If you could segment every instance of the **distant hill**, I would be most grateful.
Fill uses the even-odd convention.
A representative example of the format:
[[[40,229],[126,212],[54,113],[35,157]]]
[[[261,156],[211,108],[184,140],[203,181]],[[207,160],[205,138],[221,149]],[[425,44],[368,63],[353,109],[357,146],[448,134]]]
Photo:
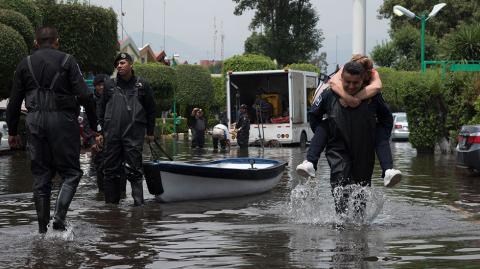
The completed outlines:
[[[205,53],[193,47],[188,44],[178,40],[171,36],[167,35],[166,44],[166,52],[169,59],[173,53],[179,53],[181,61],[187,61],[192,64],[196,62],[198,63],[200,59],[204,59],[206,57],[204,55]],[[162,50],[164,39],[163,35],[161,34],[149,32],[144,32],[144,40],[145,44],[149,43],[156,54]],[[131,35],[138,47],[142,46],[142,32],[135,32],[131,34]]]

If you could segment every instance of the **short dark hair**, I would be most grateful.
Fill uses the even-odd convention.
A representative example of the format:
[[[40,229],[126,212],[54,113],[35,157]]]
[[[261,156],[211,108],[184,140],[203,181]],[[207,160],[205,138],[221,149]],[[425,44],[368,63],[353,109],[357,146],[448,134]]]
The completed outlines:
[[[363,76],[365,73],[365,69],[361,63],[355,61],[351,61],[347,63],[346,63],[343,68],[343,72],[346,72],[352,75],[358,75]]]
[[[54,43],[58,38],[58,32],[56,28],[48,26],[42,26],[37,29],[35,33],[35,41],[36,39],[38,45],[40,46],[44,46],[53,45]]]

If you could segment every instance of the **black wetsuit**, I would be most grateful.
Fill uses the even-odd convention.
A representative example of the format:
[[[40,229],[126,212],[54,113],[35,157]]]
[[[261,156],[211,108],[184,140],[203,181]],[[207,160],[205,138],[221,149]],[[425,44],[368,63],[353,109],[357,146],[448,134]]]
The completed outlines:
[[[152,89],[143,79],[132,76],[129,81],[124,81],[119,75],[117,78],[106,82],[104,92],[97,107],[97,113],[104,137],[104,190],[106,203],[119,203],[122,187],[122,173],[130,181],[132,189],[132,196],[136,205],[143,205],[143,192],[142,181],[143,177],[142,168],[142,157],[143,145],[146,131],[147,135],[153,135],[155,123],[155,106]]]
[[[370,186],[375,160],[375,129],[376,125],[375,112],[378,108],[380,103],[378,96],[362,102],[357,108],[346,108],[341,105],[339,101],[339,96],[329,89],[326,89],[314,103],[310,112],[313,119],[317,119],[321,117],[325,114],[327,115],[326,123],[328,124],[328,139],[326,147],[326,157],[331,169],[330,184],[331,182],[332,192],[338,187],[345,187],[351,185]],[[344,212],[349,193],[347,192],[342,195],[340,200],[336,201],[336,206],[337,212]]]
[[[28,131],[28,149],[30,153],[33,179],[33,192],[39,223],[39,229],[41,233],[46,232],[46,226],[49,222],[50,206],[50,198],[52,186],[52,179],[57,172],[63,180],[56,203],[54,229],[65,229],[65,218],[83,172],[80,168],[79,158],[80,152],[80,131],[78,121],[79,105],[84,106],[91,126],[97,126],[93,99],[89,96],[89,92],[76,61],[73,57],[55,49],[47,48],[42,48],[22,60],[17,67],[7,110],[7,120],[10,135],[17,135],[17,126],[19,121],[21,104],[24,99],[28,113],[26,119],[26,123]]]
[[[240,114],[238,122],[237,122],[235,127],[236,129],[240,129],[237,134],[237,142],[240,148],[243,149],[248,148],[249,135],[250,125],[250,121],[248,117],[248,113],[246,112],[241,114]]]

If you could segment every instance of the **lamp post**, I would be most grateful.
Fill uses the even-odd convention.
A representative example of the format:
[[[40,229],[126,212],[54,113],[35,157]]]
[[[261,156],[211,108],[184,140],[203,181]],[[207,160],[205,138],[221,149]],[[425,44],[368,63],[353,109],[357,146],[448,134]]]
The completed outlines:
[[[425,25],[428,20],[433,17],[445,6],[446,6],[446,3],[442,3],[435,5],[432,10],[428,15],[422,14],[420,17],[411,11],[399,5],[394,5],[393,10],[394,14],[398,16],[402,16],[404,15],[410,18],[415,18],[420,20],[421,22],[421,71],[422,73],[426,71],[425,58]]]

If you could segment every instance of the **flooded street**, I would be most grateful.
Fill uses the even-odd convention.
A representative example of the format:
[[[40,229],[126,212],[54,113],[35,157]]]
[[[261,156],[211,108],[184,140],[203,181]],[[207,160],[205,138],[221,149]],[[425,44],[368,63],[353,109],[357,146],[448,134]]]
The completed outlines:
[[[392,189],[384,188],[380,176],[381,172],[377,161],[372,188],[367,190],[368,196],[367,218],[364,224],[348,223],[339,224],[335,216],[329,181],[329,167],[322,153],[316,180],[305,181],[295,174],[294,169],[304,158],[305,152],[296,147],[266,148],[262,157],[289,161],[281,182],[271,191],[264,194],[238,198],[165,204],[157,203],[144,184],[146,205],[142,207],[132,207],[133,202],[127,186],[127,198],[118,206],[106,206],[101,195],[97,193],[95,177],[90,169],[90,155],[84,153],[81,158],[84,175],[67,216],[72,228],[64,233],[49,232],[43,240],[37,233],[36,215],[32,200],[29,162],[23,151],[0,157],[0,267],[5,268],[316,268],[480,268],[480,176],[473,176],[465,170],[455,167],[455,155],[417,155],[408,142],[393,142],[394,165],[406,175],[400,185]],[[193,152],[183,140],[176,145],[168,140],[163,146],[178,161],[198,161],[237,156],[235,147],[229,154],[213,153],[211,147],[199,152]],[[249,153],[253,158],[262,156],[260,149],[251,147]],[[52,199],[52,205],[58,191],[58,181]]]

